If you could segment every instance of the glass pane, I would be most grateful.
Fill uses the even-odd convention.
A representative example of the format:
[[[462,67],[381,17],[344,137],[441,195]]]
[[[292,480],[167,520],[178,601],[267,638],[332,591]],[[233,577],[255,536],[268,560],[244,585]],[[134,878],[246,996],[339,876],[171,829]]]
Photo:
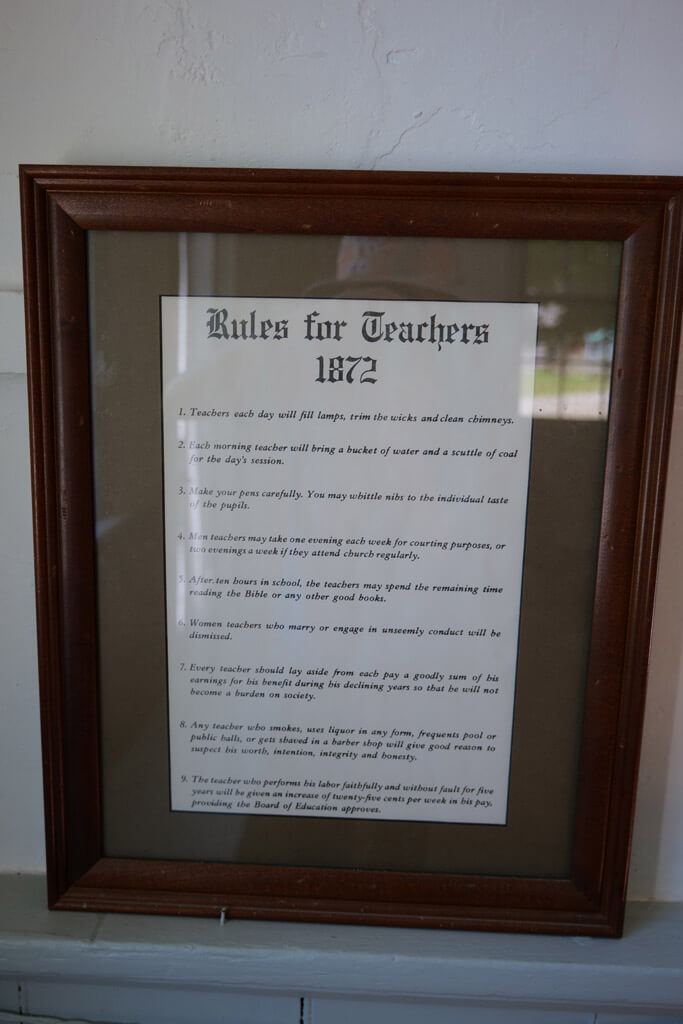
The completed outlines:
[[[564,876],[568,873],[601,502],[621,245],[613,243],[496,240],[274,236],[114,232],[89,233],[93,411],[94,415],[104,830],[107,855],[390,869]],[[159,297],[165,294],[540,302],[540,324],[534,388],[525,395],[534,417],[508,825],[493,826],[385,821],[381,822],[177,813],[169,811],[164,572]]]

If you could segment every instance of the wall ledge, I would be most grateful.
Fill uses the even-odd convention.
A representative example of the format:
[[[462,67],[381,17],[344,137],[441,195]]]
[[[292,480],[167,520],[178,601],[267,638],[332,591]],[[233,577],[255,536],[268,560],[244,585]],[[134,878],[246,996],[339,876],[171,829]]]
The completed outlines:
[[[599,1013],[683,1015],[683,903],[630,903],[623,940],[450,932],[313,924],[216,920],[46,911],[43,876],[0,875],[0,1009],[27,1014],[58,1013],[60,988],[70,993],[66,1013],[99,1020],[169,1020],[169,1016],[118,1017],[117,1000],[100,999],[103,1015],[93,1016],[93,1005],[79,1006],[77,993],[116,992],[125,1005],[124,992],[138,993],[138,1005],[149,1005],[152,992],[199,993],[220,997],[223,1014],[233,998],[241,1005],[248,996],[269,1004],[276,1020],[302,1019],[303,1000],[364,1001],[426,1005],[550,1009]],[[268,1009],[234,1018],[272,1020]],[[48,1011],[45,1006],[47,985],[52,993]],[[210,1011],[201,1019],[213,1021]]]

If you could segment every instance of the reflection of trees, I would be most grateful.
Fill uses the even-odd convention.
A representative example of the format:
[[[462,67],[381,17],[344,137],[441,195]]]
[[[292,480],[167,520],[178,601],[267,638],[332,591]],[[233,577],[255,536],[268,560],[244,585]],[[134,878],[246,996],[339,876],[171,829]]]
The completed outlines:
[[[555,373],[558,408],[564,396],[576,387],[577,373],[594,379],[594,385],[579,389],[597,392],[607,391],[610,375],[621,252],[621,246],[604,243],[546,241],[529,244],[527,251],[526,286],[527,296],[541,302],[539,317],[539,339],[537,367]]]

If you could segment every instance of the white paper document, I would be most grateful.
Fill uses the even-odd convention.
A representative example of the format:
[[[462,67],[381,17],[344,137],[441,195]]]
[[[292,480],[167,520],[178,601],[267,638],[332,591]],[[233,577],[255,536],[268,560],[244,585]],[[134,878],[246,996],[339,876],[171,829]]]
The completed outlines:
[[[538,306],[522,303],[168,296],[162,298],[163,427],[171,806],[176,811],[502,824],[506,822],[532,423],[522,412],[522,385],[533,378]]]

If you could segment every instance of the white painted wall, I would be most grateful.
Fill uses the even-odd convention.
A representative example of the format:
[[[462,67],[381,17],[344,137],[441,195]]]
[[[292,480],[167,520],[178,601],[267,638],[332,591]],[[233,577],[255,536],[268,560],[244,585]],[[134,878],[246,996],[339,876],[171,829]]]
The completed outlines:
[[[563,172],[683,173],[683,133],[681,129],[683,3],[673,0],[348,0],[0,0],[0,870],[37,871],[44,866],[28,468],[17,163],[114,163]],[[635,898],[683,899],[683,701],[681,694],[683,590],[683,390],[679,386],[654,636],[654,644],[630,893]]]

